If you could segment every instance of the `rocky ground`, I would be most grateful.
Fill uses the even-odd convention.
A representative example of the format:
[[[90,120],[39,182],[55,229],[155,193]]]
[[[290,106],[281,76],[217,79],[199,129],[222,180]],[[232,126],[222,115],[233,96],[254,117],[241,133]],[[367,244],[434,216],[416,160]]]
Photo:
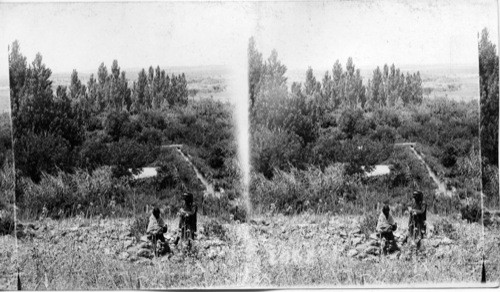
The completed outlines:
[[[396,218],[399,228],[395,234],[402,251],[380,256],[379,241],[374,233],[363,234],[359,217],[306,216],[290,217],[277,216],[255,219],[251,225],[250,233],[258,247],[257,260],[261,277],[256,285],[267,286],[296,286],[382,284],[436,283],[471,282],[479,283],[483,243],[488,257],[487,268],[490,281],[499,281],[499,257],[491,252],[500,250],[500,233],[498,227],[487,228],[485,232],[485,240],[482,239],[481,226],[477,224],[468,224],[459,220],[430,215],[428,219],[429,237],[423,240],[421,248],[417,255],[415,244],[411,241],[403,245],[402,241],[406,232],[407,218]]]
[[[15,237],[10,235],[0,236],[0,290],[16,290],[16,256],[15,252],[16,248],[15,241]]]
[[[161,257],[154,257],[149,243],[144,237],[138,238],[131,233],[131,220],[86,220],[70,219],[72,220],[55,221],[49,220],[24,225],[19,235],[22,239],[20,243],[20,253],[21,279],[27,289],[39,289],[40,287],[48,289],[123,289],[182,287],[218,287],[238,285],[243,255],[244,243],[236,239],[234,227],[227,225],[222,227],[227,234],[215,234],[203,231],[204,219],[199,221],[200,235],[189,252],[182,243],[175,247],[171,244],[172,253]],[[166,235],[167,239],[173,239],[174,234],[169,231]],[[176,226],[175,221],[169,221],[168,226]]]
[[[24,224],[19,232],[19,264],[23,289],[120,289],[188,287],[244,287],[323,286],[432,283],[479,283],[483,245],[487,258],[488,281],[498,281],[500,273],[500,234],[498,226],[486,228],[483,241],[481,225],[468,224],[459,220],[428,215],[429,237],[423,241],[422,248],[417,256],[413,244],[402,244],[405,232],[406,218],[396,218],[399,228],[396,234],[402,251],[385,256],[380,254],[379,240],[361,224],[361,217],[305,215],[289,217],[277,215],[257,218],[247,223],[215,224],[208,218],[199,218],[199,236],[189,253],[181,243],[177,248],[171,244],[172,253],[162,257],[154,257],[146,239],[131,233],[132,219],[92,220],[73,219],[57,221],[49,220]],[[9,268],[0,269],[1,274],[10,276],[1,287],[14,288],[15,266],[13,262]],[[13,237],[3,237],[4,244],[14,244]],[[176,226],[176,220],[167,220],[168,226]],[[165,236],[171,241],[174,235],[170,230]],[[0,257],[14,259],[4,251]]]

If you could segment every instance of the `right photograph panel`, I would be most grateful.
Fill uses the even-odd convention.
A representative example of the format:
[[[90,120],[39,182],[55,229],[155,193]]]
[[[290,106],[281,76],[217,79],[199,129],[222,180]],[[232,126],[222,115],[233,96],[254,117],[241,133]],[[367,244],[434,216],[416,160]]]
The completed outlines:
[[[493,1],[426,2],[415,4],[408,1],[382,2],[291,3],[259,3],[256,28],[248,44],[250,144],[250,223],[247,252],[252,260],[254,286],[277,287],[295,287],[403,285],[413,287],[424,285],[478,285],[482,282],[497,282],[500,275],[498,164],[498,34],[497,3]]]

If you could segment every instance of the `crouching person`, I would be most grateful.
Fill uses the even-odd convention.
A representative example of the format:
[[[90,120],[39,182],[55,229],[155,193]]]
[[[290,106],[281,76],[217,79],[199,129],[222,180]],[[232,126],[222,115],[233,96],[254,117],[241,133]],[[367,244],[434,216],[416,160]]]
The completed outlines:
[[[390,209],[388,205],[384,205],[382,209],[382,213],[380,215],[378,219],[376,230],[380,235],[380,236],[386,240],[386,243],[383,249],[384,254],[388,252],[390,253],[399,250],[397,243],[394,237],[393,231],[397,230],[397,225],[394,220],[390,213]]]
[[[147,235],[149,239],[153,242],[153,246],[156,246],[158,239],[161,243],[158,251],[160,255],[166,254],[169,250],[169,246],[165,239],[164,235],[167,231],[167,226],[164,222],[160,215],[160,211],[159,208],[155,207],[152,212],[152,215],[150,216],[147,231]]]

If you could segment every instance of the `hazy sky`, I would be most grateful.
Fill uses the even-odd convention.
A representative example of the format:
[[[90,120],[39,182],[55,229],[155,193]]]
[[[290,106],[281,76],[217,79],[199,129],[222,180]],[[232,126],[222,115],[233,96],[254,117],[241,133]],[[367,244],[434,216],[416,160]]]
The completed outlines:
[[[356,65],[361,66],[379,65],[387,62],[399,64],[477,64],[477,32],[488,26],[493,40],[497,43],[498,29],[496,0],[454,0],[450,1],[397,1],[261,2],[233,2],[105,3],[0,3],[0,48],[6,48],[0,59],[0,78],[7,77],[7,46],[15,39],[20,41],[22,51],[31,63],[37,51],[41,52],[47,65],[55,72],[67,72],[75,68],[79,71],[96,71],[99,64],[104,61],[109,68],[113,59],[118,59],[121,68],[146,67],[150,65],[179,66],[215,65],[231,63],[235,57],[246,51],[248,38],[254,34],[259,48],[267,58],[272,48],[277,49],[280,59],[290,68],[305,69],[309,66],[316,68],[331,68],[335,60],[339,58],[344,65],[348,56],[352,56]]]
[[[409,64],[477,64],[477,33],[485,27],[489,28],[493,41],[497,43],[498,36],[497,5],[496,1],[473,1],[469,0],[435,1],[368,1],[363,2],[347,1],[329,3],[325,2],[307,3],[291,3],[287,5],[280,3],[261,3],[255,13],[259,15],[256,36],[257,46],[268,56],[272,49],[276,48],[280,57],[289,68],[304,69],[310,64],[314,68],[331,68],[337,58],[344,66],[348,57],[352,55],[355,65],[367,66],[380,65],[384,63]]]

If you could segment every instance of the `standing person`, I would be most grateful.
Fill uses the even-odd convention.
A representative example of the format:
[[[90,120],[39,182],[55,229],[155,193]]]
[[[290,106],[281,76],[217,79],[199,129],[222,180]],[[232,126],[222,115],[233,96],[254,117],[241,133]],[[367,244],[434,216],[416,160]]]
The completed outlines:
[[[179,229],[180,235],[175,239],[175,244],[177,244],[180,238],[194,240],[197,229],[197,207],[194,203],[194,198],[192,193],[184,193],[183,196],[185,204],[183,208],[181,208],[178,214],[180,218],[179,219]]]
[[[378,219],[376,230],[381,236],[381,237],[386,239],[388,245],[384,246],[384,253],[388,248],[390,252],[395,251],[399,249],[395,240],[393,232],[397,229],[397,225],[394,220],[390,212],[390,207],[386,204],[382,207],[382,211]]]
[[[420,248],[420,241],[424,236],[426,232],[426,223],[425,225],[426,217],[427,206],[424,202],[423,197],[423,192],[416,190],[418,191],[414,191],[413,196],[414,201],[412,205],[409,210],[410,211],[409,226],[409,235],[415,240],[417,240],[417,247]]]
[[[166,247],[166,243],[164,235],[165,232],[167,232],[167,226],[164,222],[160,215],[160,211],[158,207],[155,207],[152,212],[151,216],[150,216],[148,225],[147,229],[147,233],[148,237],[152,240],[160,240],[163,246],[163,248],[161,248],[161,253],[163,253],[168,250],[168,247]]]

